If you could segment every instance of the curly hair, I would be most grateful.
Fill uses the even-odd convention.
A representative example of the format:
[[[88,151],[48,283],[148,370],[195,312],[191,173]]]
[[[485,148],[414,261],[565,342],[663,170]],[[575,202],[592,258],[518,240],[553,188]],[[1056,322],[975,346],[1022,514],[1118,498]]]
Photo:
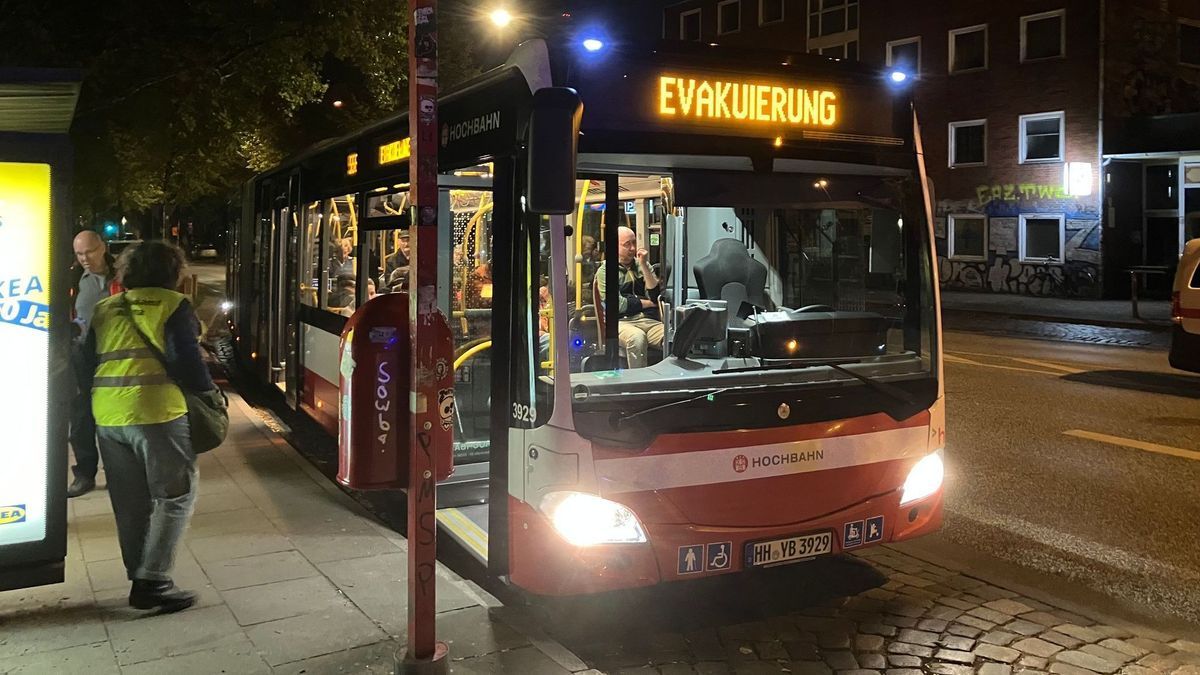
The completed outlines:
[[[127,289],[147,287],[157,287],[174,290],[178,287],[186,262],[185,254],[177,245],[161,240],[149,240],[131,246],[121,253],[116,262],[117,277],[120,284]]]

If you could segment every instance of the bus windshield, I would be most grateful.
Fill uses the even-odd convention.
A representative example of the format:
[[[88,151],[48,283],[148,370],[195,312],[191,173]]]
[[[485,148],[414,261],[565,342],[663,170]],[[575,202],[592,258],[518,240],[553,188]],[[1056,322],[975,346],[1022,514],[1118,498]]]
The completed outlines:
[[[612,180],[580,181],[580,203],[568,250],[576,255],[567,267],[568,285],[579,300],[570,331],[570,387],[578,427],[615,441],[686,428],[717,397],[734,401],[710,427],[748,428],[755,423],[737,409],[761,407],[762,400],[800,402],[805,420],[833,419],[878,412],[905,418],[932,403],[931,391],[936,391],[934,283],[924,196],[914,170],[842,165],[840,171],[750,172],[687,171],[618,177],[617,228],[607,225]],[[618,313],[616,341],[607,336],[608,312]],[[605,252],[615,228],[617,256],[610,261]],[[618,267],[615,287],[606,279],[610,262]],[[814,405],[825,397],[837,405]]]

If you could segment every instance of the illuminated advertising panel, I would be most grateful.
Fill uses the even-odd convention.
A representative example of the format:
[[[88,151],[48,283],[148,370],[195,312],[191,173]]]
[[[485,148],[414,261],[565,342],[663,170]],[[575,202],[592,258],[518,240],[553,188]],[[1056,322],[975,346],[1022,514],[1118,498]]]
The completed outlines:
[[[51,170],[49,164],[0,162],[0,355],[0,382],[5,383],[0,404],[0,424],[5,431],[5,441],[0,446],[0,546],[44,540],[47,528],[47,440],[51,209]]]

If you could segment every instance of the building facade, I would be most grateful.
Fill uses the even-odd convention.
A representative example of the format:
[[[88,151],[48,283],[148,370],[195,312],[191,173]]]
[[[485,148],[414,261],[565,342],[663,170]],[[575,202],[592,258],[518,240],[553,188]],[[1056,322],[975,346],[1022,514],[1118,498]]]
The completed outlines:
[[[1049,296],[1120,297],[1130,292],[1130,267],[1149,267],[1147,283],[1165,288],[1186,239],[1200,235],[1200,4],[1194,0],[1026,0],[1016,3],[953,0],[686,0],[663,10],[663,38],[819,53],[892,67],[912,76],[933,197],[941,282],[946,288]]]

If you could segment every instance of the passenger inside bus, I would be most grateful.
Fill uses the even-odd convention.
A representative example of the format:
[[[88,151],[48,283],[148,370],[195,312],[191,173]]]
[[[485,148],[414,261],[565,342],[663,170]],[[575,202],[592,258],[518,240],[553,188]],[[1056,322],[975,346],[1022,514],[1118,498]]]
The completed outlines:
[[[353,249],[353,239],[350,237],[344,237],[339,240],[338,248],[334,250],[330,259],[328,272],[330,279],[336,279],[343,275],[350,275],[353,279],[354,271],[354,259],[351,253]]]
[[[355,304],[356,288],[356,282],[353,274],[340,274],[335,279],[335,284],[334,289],[328,299],[328,304],[330,308],[340,313],[347,308],[352,312]]]
[[[627,361],[630,368],[640,368],[648,365],[648,350],[652,347],[662,351],[664,328],[658,308],[658,301],[660,293],[659,280],[649,263],[646,249],[638,249],[635,232],[628,227],[622,226],[618,229],[618,259],[619,297],[615,307],[619,314],[618,332],[620,342],[625,351]],[[610,306],[605,288],[606,262],[602,262],[596,272],[595,278],[599,286],[599,295],[607,310]]]

